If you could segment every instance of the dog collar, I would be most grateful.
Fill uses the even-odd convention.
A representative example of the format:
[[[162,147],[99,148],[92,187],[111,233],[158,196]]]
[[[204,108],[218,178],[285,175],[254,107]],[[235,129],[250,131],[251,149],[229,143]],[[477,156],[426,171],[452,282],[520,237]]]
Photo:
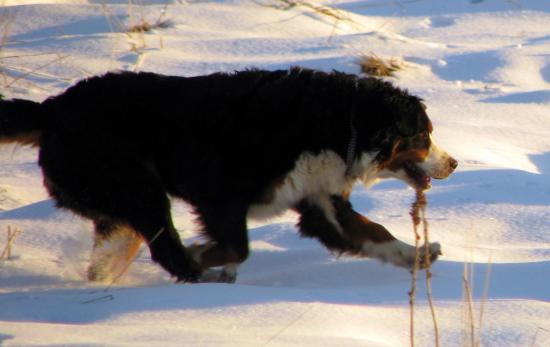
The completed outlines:
[[[346,175],[350,175],[353,167],[353,164],[356,150],[357,140],[357,131],[354,125],[352,123],[350,126],[350,140],[348,144],[346,159]]]
[[[359,82],[355,79],[354,88],[354,97],[351,104],[351,108],[349,118],[349,126],[350,136],[348,144],[348,148],[346,154],[346,176],[350,176],[353,168],[353,163],[355,158],[355,154],[357,147],[357,129],[353,123],[353,118],[355,115],[355,104],[357,93],[359,89]]]
[[[354,124],[353,120],[355,113],[355,102],[353,102],[350,113],[350,138],[347,149],[346,158],[346,175],[350,176],[352,169],[356,150],[357,142],[357,130]],[[356,91],[357,89],[357,82],[356,84]]]

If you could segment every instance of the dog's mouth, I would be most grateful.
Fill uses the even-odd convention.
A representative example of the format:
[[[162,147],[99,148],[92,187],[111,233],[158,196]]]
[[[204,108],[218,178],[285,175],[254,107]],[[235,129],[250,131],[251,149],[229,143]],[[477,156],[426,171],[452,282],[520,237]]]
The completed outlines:
[[[407,161],[403,163],[403,168],[408,177],[411,184],[417,189],[423,190],[427,190],[431,188],[431,177],[421,168],[413,161]]]

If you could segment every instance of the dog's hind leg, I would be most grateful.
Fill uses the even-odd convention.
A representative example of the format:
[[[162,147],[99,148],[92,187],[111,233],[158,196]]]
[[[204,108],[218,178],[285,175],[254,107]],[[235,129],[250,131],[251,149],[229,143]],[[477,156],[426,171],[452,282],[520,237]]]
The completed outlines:
[[[122,277],[128,270],[143,240],[141,236],[133,229],[130,226],[117,224],[106,220],[95,221],[95,235],[93,248],[87,275],[90,281],[113,282]]]
[[[58,206],[67,208],[93,220],[108,219],[120,225],[127,225],[137,232],[147,244],[151,252],[151,257],[179,281],[196,281],[202,270],[189,254],[181,242],[179,235],[173,225],[170,213],[170,204],[163,185],[156,174],[150,170],[148,166],[127,156],[111,153],[94,153],[87,156],[80,153],[63,153],[65,147],[56,147],[56,151],[45,151],[44,146],[41,151],[40,162],[44,172],[46,186],[57,202]]]

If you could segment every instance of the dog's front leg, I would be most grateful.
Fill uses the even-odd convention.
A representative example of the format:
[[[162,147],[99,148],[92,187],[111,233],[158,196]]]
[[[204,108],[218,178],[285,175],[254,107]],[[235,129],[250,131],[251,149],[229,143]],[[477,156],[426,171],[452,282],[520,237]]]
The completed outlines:
[[[342,254],[343,253],[357,254],[361,252],[361,245],[355,243],[348,237],[341,224],[337,219],[335,206],[332,201],[330,195],[321,195],[304,199],[295,206],[294,210],[300,214],[299,222],[297,226],[301,235],[305,237],[318,239],[325,247],[334,252]]]
[[[351,203],[340,196],[332,196],[331,199],[335,212],[336,218],[340,224],[345,235],[355,247],[360,249],[359,255],[375,258],[385,262],[389,262],[395,265],[410,269],[414,268],[416,248],[395,238],[385,227],[370,220],[366,217],[353,210]],[[429,243],[429,254],[431,262],[435,261],[441,253],[439,243]],[[420,267],[424,267],[426,254],[426,247],[423,246],[419,248],[420,262]]]
[[[370,220],[366,217],[353,210],[351,203],[347,200],[340,196],[319,196],[314,198],[304,199],[294,208],[300,215],[298,226],[300,233],[304,236],[317,239],[332,251],[340,253],[373,258],[402,267],[413,269],[415,261],[415,248],[395,238],[385,227]],[[430,260],[435,261],[441,252],[439,243],[430,243]],[[425,247],[420,247],[420,266],[425,265],[423,260],[426,255]]]
[[[188,249],[195,260],[202,266],[203,272],[198,282],[202,282],[235,283],[237,275],[237,270],[242,260],[237,255],[232,252],[222,248],[215,242],[211,241],[203,244],[195,244],[188,247]],[[216,267],[222,267],[220,270],[214,269]]]

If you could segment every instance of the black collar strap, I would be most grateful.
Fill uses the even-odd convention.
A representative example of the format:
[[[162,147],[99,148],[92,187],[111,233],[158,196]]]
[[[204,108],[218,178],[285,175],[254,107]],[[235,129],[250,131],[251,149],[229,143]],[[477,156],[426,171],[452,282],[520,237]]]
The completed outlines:
[[[357,131],[354,125],[352,124],[351,123],[350,130],[351,134],[350,135],[350,140],[348,144],[346,160],[346,175],[350,175],[352,170],[354,161],[357,143]]]
[[[353,125],[353,120],[355,105],[353,105],[350,120],[350,138],[347,149],[346,158],[346,175],[350,175],[353,167],[356,152],[357,142],[357,130],[354,124]]]
[[[346,158],[346,174],[348,177],[351,173],[355,159],[356,150],[358,137],[357,130],[354,124],[355,111],[355,107],[356,101],[354,96],[352,101],[351,109],[350,114],[350,138],[347,149]],[[357,81],[355,81],[354,95],[357,95],[358,85]]]

